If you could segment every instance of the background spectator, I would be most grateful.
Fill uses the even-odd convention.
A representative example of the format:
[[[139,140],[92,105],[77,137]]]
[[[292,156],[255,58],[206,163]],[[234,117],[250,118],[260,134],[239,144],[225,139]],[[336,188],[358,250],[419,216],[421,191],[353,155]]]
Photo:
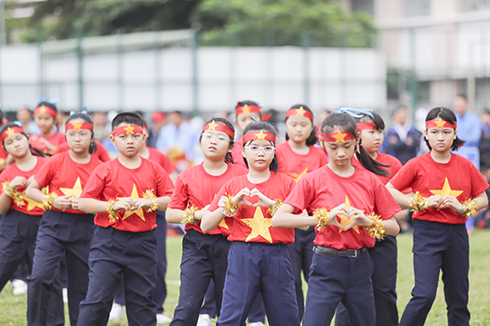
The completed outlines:
[[[457,134],[459,138],[465,141],[465,143],[457,152],[458,154],[468,158],[478,169],[480,166],[479,150],[478,147],[481,135],[481,123],[477,115],[467,111],[468,109],[468,103],[467,98],[464,94],[459,94],[454,97],[453,104],[453,108],[456,114],[457,122]]]

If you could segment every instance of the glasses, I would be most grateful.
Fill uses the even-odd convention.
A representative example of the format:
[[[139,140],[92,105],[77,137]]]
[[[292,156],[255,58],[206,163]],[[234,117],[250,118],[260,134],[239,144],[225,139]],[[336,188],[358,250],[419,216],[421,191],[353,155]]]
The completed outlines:
[[[205,139],[210,140],[214,138],[219,142],[231,141],[229,140],[231,139],[227,136],[218,134],[215,138],[215,135],[211,133],[204,132],[202,135],[202,138]]]
[[[66,136],[69,138],[76,138],[77,135],[82,139],[89,137],[92,134],[90,133],[92,132],[83,130],[81,131],[68,131],[66,132]]]
[[[274,153],[275,149],[275,147],[271,146],[266,146],[260,147],[262,146],[256,146],[252,145],[250,146],[244,146],[244,148],[249,150],[252,154],[256,154],[260,152],[261,150],[265,153],[263,154],[270,154]]]

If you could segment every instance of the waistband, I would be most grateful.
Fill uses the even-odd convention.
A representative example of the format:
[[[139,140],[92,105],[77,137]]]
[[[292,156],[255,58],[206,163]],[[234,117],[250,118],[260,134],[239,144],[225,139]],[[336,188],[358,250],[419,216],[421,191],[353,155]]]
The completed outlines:
[[[319,255],[334,257],[340,257],[355,258],[362,255],[367,252],[367,248],[358,249],[354,249],[340,250],[322,246],[317,245],[313,247],[313,252]]]

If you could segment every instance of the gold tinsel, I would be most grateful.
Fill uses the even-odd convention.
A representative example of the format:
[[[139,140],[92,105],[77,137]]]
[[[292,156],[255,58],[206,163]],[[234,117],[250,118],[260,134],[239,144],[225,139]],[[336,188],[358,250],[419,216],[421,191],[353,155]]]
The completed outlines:
[[[476,201],[476,199],[469,199],[461,203],[468,208],[466,210],[462,215],[469,217],[470,217],[474,215],[478,209]]]
[[[428,199],[420,195],[418,191],[412,196],[412,197],[409,202],[409,206],[413,212],[419,212],[427,209],[428,207]]]
[[[282,199],[278,198],[274,200],[274,204],[267,210],[267,213],[271,215],[272,216],[274,216],[277,211],[281,206],[283,202]]]
[[[152,190],[145,190],[147,191],[142,194],[143,198],[148,199],[153,203],[151,205],[146,211],[149,213],[153,212],[157,210],[159,205],[158,200],[154,193],[153,194]]]
[[[42,204],[44,205],[44,209],[46,210],[50,210],[52,208],[52,204],[55,198],[59,196],[55,193],[49,193],[45,195]]]
[[[13,199],[14,203],[19,206],[21,206],[25,205],[24,196],[24,194],[20,192],[15,190],[9,185],[9,181],[5,181],[2,185],[3,193],[7,196]]]
[[[368,217],[368,218],[374,221],[374,224],[370,226],[365,226],[365,230],[367,231],[370,236],[376,239],[381,239],[383,238],[385,234],[385,230],[383,222],[380,215],[376,215],[374,212],[366,216]]]
[[[108,201],[106,207],[106,211],[108,214],[109,219],[110,223],[114,223],[115,221],[119,219],[118,213],[115,209],[115,200],[112,199]]]
[[[230,217],[234,216],[238,211],[239,210],[239,206],[233,203],[233,200],[234,196],[232,195],[226,195],[223,203],[224,204],[223,207],[220,207],[222,212],[225,216]]]
[[[319,208],[313,213],[313,217],[317,218],[318,220],[318,222],[316,226],[318,231],[327,226],[328,221],[330,221],[330,218],[328,217],[330,212],[327,208],[321,207],[323,208]]]
[[[188,225],[197,223],[197,221],[194,216],[195,212],[199,210],[199,208],[193,205],[189,206],[184,212],[184,214],[182,220],[179,222],[182,224]]]

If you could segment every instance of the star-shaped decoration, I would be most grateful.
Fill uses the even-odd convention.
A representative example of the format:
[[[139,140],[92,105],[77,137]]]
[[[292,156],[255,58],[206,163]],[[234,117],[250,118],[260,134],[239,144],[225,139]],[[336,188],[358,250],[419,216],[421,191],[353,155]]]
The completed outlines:
[[[76,122],[74,124],[73,122],[74,130],[81,130],[82,124],[83,123]]]
[[[345,142],[345,138],[347,135],[347,133],[341,132],[339,129],[336,134],[333,135],[333,136],[335,139],[335,144],[339,143],[340,142],[346,143]]]
[[[9,137],[15,134],[15,130],[10,128],[11,127],[9,127],[6,132],[8,136]]]
[[[31,199],[24,194],[23,198],[27,203],[27,211],[31,211],[36,207],[38,207],[44,210],[44,208],[43,204]]]
[[[446,121],[440,118],[436,121],[436,128],[443,128],[445,127]]]
[[[250,240],[254,239],[259,236],[261,236],[266,239],[270,243],[272,243],[272,237],[268,229],[271,227],[271,218],[265,218],[262,211],[261,207],[256,207],[255,213],[253,218],[245,219],[239,219],[251,228],[251,232],[247,238],[246,238],[245,242],[249,242]]]
[[[245,105],[241,107],[243,113],[250,113],[251,108],[246,104]]]
[[[131,126],[131,124],[127,124],[129,125],[125,128],[123,129],[126,131],[126,135],[133,134],[134,136],[134,131],[135,127]]]
[[[262,131],[264,130],[260,130],[260,133],[256,133],[255,135],[257,136],[257,140],[267,140],[265,139],[267,136],[267,134]]]
[[[208,130],[217,130],[215,129],[218,125],[217,122],[216,124],[214,119],[211,123],[208,123]]]
[[[69,199],[76,199],[80,196],[82,192],[82,188],[80,178],[78,176],[74,184],[73,188],[66,188],[60,187],[60,189],[66,196],[70,196]],[[74,195],[76,196],[71,196]]]
[[[225,220],[227,219],[224,218],[219,224],[219,226],[229,230],[229,226],[227,224]]]
[[[444,182],[444,184],[441,190],[430,190],[431,193],[435,195],[439,195],[442,197],[446,196],[447,195],[457,198],[459,195],[463,193],[463,191],[457,190],[452,190],[449,183],[448,178],[446,178]]]
[[[47,107],[44,105],[42,105],[39,110],[40,113],[45,114],[47,111]]]
[[[296,183],[298,183],[301,178],[308,172],[308,168],[305,168],[299,175],[295,173],[291,172],[285,172],[286,175],[288,175],[293,178]]]
[[[354,223],[350,218],[350,216],[346,216],[345,214],[338,214],[337,216],[341,218],[340,224],[344,227],[346,227]],[[351,208],[351,204],[347,196],[346,195],[345,204],[348,208]],[[359,235],[360,232],[358,226],[353,226],[352,229],[356,231]],[[339,228],[339,233],[345,231],[343,230]]]
[[[124,220],[134,214],[138,215],[143,221],[146,221],[145,218],[144,214],[143,209],[138,209],[140,210],[132,211],[125,211],[124,215],[122,219]],[[130,198],[136,198],[134,199],[140,198],[135,184],[133,184],[132,192],[131,193]],[[119,200],[127,198],[128,197],[117,197],[117,200]]]
[[[304,115],[307,111],[302,107],[304,106],[300,106],[300,108],[298,109],[296,109],[296,115],[299,116],[304,116]]]

